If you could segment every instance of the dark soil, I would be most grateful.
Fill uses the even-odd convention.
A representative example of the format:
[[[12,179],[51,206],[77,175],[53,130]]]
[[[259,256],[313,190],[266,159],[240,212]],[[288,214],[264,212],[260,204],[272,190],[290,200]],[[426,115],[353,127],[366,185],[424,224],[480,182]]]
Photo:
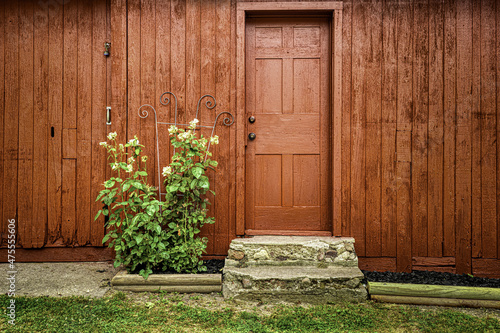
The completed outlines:
[[[442,285],[460,286],[481,287],[500,288],[500,279],[492,279],[477,277],[465,274],[461,275],[441,272],[421,271],[414,271],[411,273],[404,273],[367,271],[363,271],[365,277],[365,281],[376,282],[404,283],[419,284]]]

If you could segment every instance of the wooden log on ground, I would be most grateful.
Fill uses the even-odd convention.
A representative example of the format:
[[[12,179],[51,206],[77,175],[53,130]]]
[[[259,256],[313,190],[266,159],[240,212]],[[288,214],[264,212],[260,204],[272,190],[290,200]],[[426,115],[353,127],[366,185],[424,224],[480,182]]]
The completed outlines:
[[[198,274],[200,275],[192,274],[151,274],[146,281],[142,276],[135,274],[128,274],[124,271],[120,272],[112,279],[111,284],[115,286],[148,285],[157,287],[160,286],[208,286],[212,285],[219,286],[222,284],[222,278],[221,274]]]
[[[500,309],[500,301],[492,300],[459,299],[447,298],[418,297],[408,296],[400,296],[378,295],[372,295],[370,299],[382,302],[401,304],[426,305],[447,306],[460,307],[491,308]]]
[[[500,301],[500,288],[467,287],[457,286],[426,285],[420,284],[380,283],[382,282],[369,282],[368,286],[369,294],[373,296],[374,295],[403,296],[412,296],[419,297],[461,299],[484,300],[493,300]]]
[[[212,285],[173,285],[169,286],[161,285],[123,285],[121,286],[114,286],[113,289],[119,291],[145,292],[156,292],[163,291],[167,292],[190,293],[203,293],[222,292],[222,286]]]

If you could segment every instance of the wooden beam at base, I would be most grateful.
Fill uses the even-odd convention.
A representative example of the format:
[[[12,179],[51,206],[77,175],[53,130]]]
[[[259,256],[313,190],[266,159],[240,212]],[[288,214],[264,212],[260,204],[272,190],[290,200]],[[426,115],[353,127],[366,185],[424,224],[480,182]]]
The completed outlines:
[[[114,259],[114,250],[110,248],[94,247],[83,247],[71,248],[62,247],[58,248],[25,249],[16,249],[15,258],[17,262],[82,262],[105,261],[110,261]],[[7,249],[0,249],[0,254],[1,262],[3,263],[7,262]]]
[[[491,278],[500,278],[500,259],[472,259],[472,274],[475,276]]]
[[[493,308],[500,309],[500,301],[490,300],[482,300],[460,299],[439,298],[421,297],[399,296],[376,295],[372,295],[370,299],[382,302],[401,304],[427,305],[450,306],[459,307],[460,306],[482,308]]]
[[[396,258],[382,257],[374,257],[376,258],[368,257],[358,257],[359,263],[358,265],[361,270],[374,271],[382,272],[389,271],[396,272]]]

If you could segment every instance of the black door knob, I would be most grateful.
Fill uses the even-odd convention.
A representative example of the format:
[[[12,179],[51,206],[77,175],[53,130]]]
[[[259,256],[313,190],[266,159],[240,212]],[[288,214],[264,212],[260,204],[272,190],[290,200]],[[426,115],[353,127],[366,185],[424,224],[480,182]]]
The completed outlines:
[[[254,140],[256,138],[256,134],[254,133],[250,133],[248,136],[248,137],[250,140]]]
[[[253,116],[250,116],[248,120],[249,120],[249,122],[253,124],[256,120],[257,119]]]

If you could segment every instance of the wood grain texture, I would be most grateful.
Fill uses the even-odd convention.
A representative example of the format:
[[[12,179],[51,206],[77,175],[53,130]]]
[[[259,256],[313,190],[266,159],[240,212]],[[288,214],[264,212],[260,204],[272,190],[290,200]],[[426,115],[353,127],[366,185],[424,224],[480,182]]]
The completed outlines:
[[[443,228],[443,156],[443,95],[444,91],[443,72],[443,59],[444,37],[443,15],[444,5],[442,0],[434,0],[429,3],[429,70],[428,123],[428,232],[427,236],[428,250],[428,255],[432,257],[438,257],[442,256]]]
[[[201,1],[201,10],[200,41],[201,45],[200,64],[200,90],[203,94],[208,93],[215,94],[215,50],[213,46],[216,42],[215,29],[215,24],[214,20],[216,7],[214,1]],[[203,226],[202,235],[209,238],[207,246],[207,253],[214,253],[214,236],[215,226],[212,224]],[[201,112],[199,116],[200,123],[205,125],[212,124],[215,120],[215,113],[205,109],[206,112]],[[211,204],[208,213],[209,216],[215,216],[215,206],[216,202],[215,196],[209,193],[208,198]],[[211,184],[214,184],[216,177],[216,172],[209,172],[208,176]],[[202,134],[206,137],[211,133],[202,130]]]
[[[428,112],[429,94],[429,74],[428,61],[429,57],[428,38],[428,21],[429,17],[428,10],[427,1],[414,1],[413,25],[415,29],[414,33],[413,80],[413,119],[412,142],[412,200],[413,204],[412,215],[412,249],[413,255],[427,256],[428,220],[428,144],[428,126],[429,116]]]
[[[342,52],[342,126],[341,132],[342,140],[341,156],[342,164],[341,168],[342,172],[341,203],[341,235],[351,236],[351,124],[352,102],[352,0],[344,1],[344,6],[342,14],[343,23],[342,30],[342,41],[343,45]]]
[[[47,232],[47,214],[48,162],[48,144],[50,131],[48,125],[48,93],[49,89],[48,72],[48,67],[49,47],[48,40],[49,36],[48,21],[49,10],[40,6],[35,6],[34,11],[34,83],[34,110],[33,119],[34,123],[33,134],[34,139],[37,143],[33,153],[33,169],[35,177],[33,180],[33,217],[31,225],[32,241],[33,248],[39,248],[44,245]]]
[[[471,110],[473,106],[472,101],[472,91],[470,88],[473,82],[472,77],[472,13],[472,4],[468,1],[457,1],[457,65],[461,70],[457,72],[457,116],[456,139],[456,152],[457,156],[456,165],[456,195],[457,199],[456,206],[456,257],[457,273],[471,273],[471,206],[472,182],[471,167],[472,163],[471,138]]]
[[[365,176],[366,196],[366,256],[370,256],[377,257],[382,255],[381,250],[381,175],[382,171],[381,166],[382,159],[381,144],[382,135],[381,131],[382,117],[381,109],[382,93],[380,85],[366,84],[365,88],[366,112],[366,142],[365,146],[366,170]],[[366,25],[367,31],[365,43],[364,66],[366,66],[365,80],[368,82],[381,79],[382,49],[382,1],[371,3],[371,6],[365,6],[365,10],[369,13],[369,20]]]
[[[352,30],[352,37],[353,43],[352,48],[352,103],[351,126],[351,235],[356,241],[356,250],[359,256],[366,256],[366,223],[366,200],[366,179],[365,175],[366,167],[366,161],[365,157],[366,147],[365,143],[366,113],[366,89],[367,83],[365,79],[366,73],[366,69],[364,64],[367,51],[367,44],[368,28],[365,23],[369,18],[369,12],[365,6],[358,2],[353,2],[353,7],[352,26],[357,28]]]
[[[397,3],[390,1],[385,1],[383,4],[382,51],[383,49],[382,70],[382,104],[381,108],[382,130],[381,137],[382,162],[381,166],[382,174],[381,197],[381,252],[386,256],[395,257],[397,249],[396,237],[397,225],[397,217],[396,202],[397,198],[396,181],[396,144],[397,122],[397,82],[398,78],[397,55],[397,43],[398,39],[397,32]]]
[[[444,77],[444,120],[443,167],[444,171],[443,180],[443,256],[455,256],[455,250],[456,240],[455,224],[456,220],[455,215],[456,199],[455,195],[456,157],[456,130],[456,70],[457,66],[456,41],[456,6],[455,1],[446,1],[444,11],[444,69],[443,73]]]
[[[214,241],[214,254],[226,254],[229,247],[229,222],[230,220],[228,207],[229,203],[229,190],[228,185],[225,181],[226,177],[231,177],[229,173],[230,167],[230,135],[229,128],[221,124],[222,120],[220,118],[217,127],[217,134],[221,143],[214,148],[214,157],[219,162],[215,179],[214,187],[216,194],[215,216],[217,216],[217,220],[214,232],[215,236]],[[216,35],[215,62],[216,95],[218,104],[217,110],[221,111],[230,109],[230,94],[231,84],[230,69],[231,63],[230,54],[231,40],[230,42],[231,18],[231,4],[229,0],[216,1],[215,31]]]
[[[93,218],[102,207],[102,203],[95,200],[105,180],[105,171],[107,166],[107,162],[106,150],[98,144],[106,139],[106,122],[104,109],[107,105],[107,94],[110,93],[110,83],[107,79],[107,66],[109,59],[102,56],[102,51],[103,41],[108,40],[107,34],[110,32],[110,27],[107,21],[106,3],[98,0],[94,0],[92,4],[93,8],[92,12],[93,14],[92,18],[93,22],[106,22],[106,25],[98,24],[94,24],[92,28],[92,33],[93,37],[92,44],[92,114],[91,119],[92,128],[91,135],[91,181],[90,198],[91,202],[90,207],[90,232],[89,243],[93,246],[101,246],[104,235],[104,217],[100,216],[96,222]]]
[[[398,101],[397,106],[397,132],[396,143],[397,163],[396,167],[397,183],[397,257],[396,265],[398,271],[411,272],[411,264],[412,250],[411,243],[407,240],[411,239],[412,231],[412,213],[411,180],[412,161],[411,148],[412,123],[413,119],[412,100],[412,80],[413,75],[412,68],[413,54],[412,41],[413,35],[412,33],[413,9],[411,4],[404,1],[399,2],[397,29],[398,41],[398,86],[397,97]]]
[[[31,225],[33,221],[33,158],[34,142],[33,134],[34,124],[33,120],[34,104],[34,67],[33,58],[34,54],[33,45],[33,19],[34,7],[32,3],[26,2],[22,2],[20,7],[19,24],[19,86],[20,90],[19,95],[19,143],[18,158],[19,158],[18,173],[19,177],[18,184],[18,241],[23,247],[32,248],[32,234]]]
[[[13,1],[5,4],[5,45],[11,45],[4,50],[5,58],[5,78],[9,78],[11,82],[5,85],[5,102],[3,128],[3,143],[4,147],[3,164],[4,169],[2,183],[3,207],[2,224],[11,219],[17,218],[17,209],[18,203],[17,199],[18,165],[18,139],[19,105],[19,20],[19,5],[18,1]]]
[[[497,98],[495,88],[499,83],[497,75],[496,62],[495,39],[498,32],[498,25],[496,24],[495,9],[499,4],[494,1],[481,1],[481,29],[480,48],[481,52],[480,59],[481,68],[480,76],[481,80],[480,85],[481,141],[481,195],[482,201],[481,210],[481,248],[482,258],[498,258],[499,245],[498,230],[498,216],[496,200],[497,166],[496,156],[497,152],[497,136],[496,129],[498,120],[496,114],[497,110],[496,101]]]
[[[77,57],[78,61],[77,70],[77,155],[76,167],[77,169],[76,188],[76,245],[83,246],[87,245],[90,241],[90,226],[93,217],[90,210],[91,204],[95,199],[90,197],[91,191],[92,155],[91,145],[92,127],[92,71],[88,69],[92,68],[92,35],[94,23],[92,17],[92,2],[78,2],[78,36]]]
[[[481,51],[479,43],[481,31],[480,26],[481,2],[476,1],[472,3],[472,54],[471,52],[472,62],[471,72],[472,80],[472,86],[471,93],[472,97],[471,124],[471,158],[472,162],[471,171],[471,190],[472,192],[471,205],[472,212],[471,217],[471,249],[473,257],[479,257],[481,250],[482,191],[481,172],[481,109],[480,101],[481,85],[480,55]]]
[[[48,58],[49,56],[48,81],[49,86],[48,103],[48,120],[51,132],[53,131],[54,135],[51,134],[48,144],[48,164],[47,210],[48,214],[47,223],[47,246],[52,246],[61,241],[62,213],[61,205],[62,183],[62,157],[63,151],[62,147],[63,137],[63,40],[64,36],[63,27],[64,23],[63,19],[64,9],[56,11],[49,11],[49,39],[48,43],[49,49]]]
[[[342,101],[343,93],[343,69],[342,65],[343,49],[343,15],[342,11],[335,11],[333,15],[333,22],[331,35],[333,36],[332,51],[332,69],[333,83],[332,87],[333,109],[333,118],[332,125],[333,131],[332,136],[332,154],[333,180],[332,222],[333,226],[332,231],[332,236],[338,236],[342,235],[342,148],[342,109],[343,105]]]

